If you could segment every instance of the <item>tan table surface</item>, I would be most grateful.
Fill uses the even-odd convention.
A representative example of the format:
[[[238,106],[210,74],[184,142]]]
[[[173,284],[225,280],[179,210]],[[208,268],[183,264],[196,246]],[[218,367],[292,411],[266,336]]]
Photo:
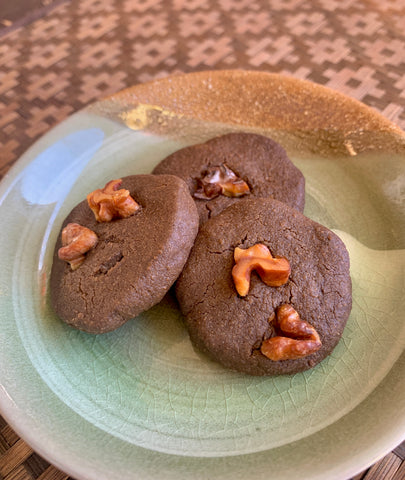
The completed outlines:
[[[220,69],[246,69],[288,74],[294,77],[311,80],[349,95],[380,111],[383,115],[405,130],[405,0],[115,0],[22,0],[16,8],[11,2],[0,2],[0,179],[29,146],[52,127],[73,113],[97,99],[132,85],[176,73]],[[12,430],[5,420],[0,417],[0,479],[15,480],[31,479],[52,480],[70,478],[38,455]],[[387,456],[356,477],[364,479],[405,480],[405,442]]]

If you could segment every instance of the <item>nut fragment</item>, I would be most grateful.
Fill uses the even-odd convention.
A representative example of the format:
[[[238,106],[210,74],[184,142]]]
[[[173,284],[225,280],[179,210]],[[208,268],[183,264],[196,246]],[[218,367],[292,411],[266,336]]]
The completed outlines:
[[[96,233],[89,229],[76,223],[69,223],[62,231],[61,238],[62,242],[62,246],[58,251],[58,256],[60,259],[69,263],[72,270],[76,270],[85,260],[85,253],[95,247],[98,241]]]
[[[314,327],[307,322],[300,319],[298,312],[290,305],[285,304],[279,307],[277,311],[275,325],[277,330],[284,335],[279,335],[268,339],[263,342],[261,346],[261,350],[262,354],[274,361],[302,358],[318,351],[322,345],[320,338]]]
[[[267,247],[262,244],[257,244],[247,249],[235,248],[234,253],[235,264],[232,270],[232,275],[235,287],[239,295],[243,297],[247,295],[250,287],[250,279],[251,273],[254,269],[266,285],[276,287],[285,284],[288,280],[291,271],[289,261],[284,258],[274,258]]]
[[[197,178],[198,187],[193,197],[206,200],[210,200],[217,197],[221,194],[228,197],[239,197],[250,193],[249,187],[246,182],[239,177],[224,163],[220,164],[222,165],[209,167],[203,174],[202,178]]]
[[[138,203],[130,196],[130,192],[125,189],[119,189],[122,183],[121,178],[107,183],[103,189],[98,189],[87,195],[88,204],[94,214],[97,221],[102,222],[109,222],[114,218],[126,218],[134,214],[140,207]]]

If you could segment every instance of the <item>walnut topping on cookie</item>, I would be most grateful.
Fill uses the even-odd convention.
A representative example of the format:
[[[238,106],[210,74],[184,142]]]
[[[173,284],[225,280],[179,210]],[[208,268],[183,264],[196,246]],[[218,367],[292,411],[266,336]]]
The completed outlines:
[[[94,214],[97,221],[100,222],[109,222],[114,218],[126,218],[134,214],[140,207],[138,203],[130,196],[130,192],[125,189],[119,189],[122,183],[122,179],[116,179],[107,183],[103,189],[98,189],[87,195],[88,204]]]
[[[234,256],[235,264],[232,270],[232,275],[237,292],[242,297],[247,295],[250,287],[250,276],[252,271],[255,270],[266,285],[275,287],[283,285],[288,281],[291,269],[289,261],[284,258],[274,258],[271,254],[267,246],[261,244],[257,244],[247,249],[243,249],[236,247],[234,251]]]
[[[319,335],[313,326],[301,319],[298,313],[291,305],[283,304],[277,310],[275,322],[276,329],[281,334],[268,339],[263,342],[260,349],[262,354],[274,361],[286,360],[302,358],[314,353],[320,349],[322,345]]]
[[[239,177],[223,162],[220,166],[212,166],[208,168],[202,173],[202,177],[197,179],[198,187],[193,197],[205,200],[210,200],[217,197],[221,194],[228,197],[240,197],[250,193],[250,189],[246,182]]]
[[[72,270],[76,270],[85,260],[85,254],[90,250],[95,247],[98,242],[98,238],[95,232],[86,227],[83,226],[76,223],[69,223],[62,231],[61,238],[62,246],[58,251],[58,258],[69,263]]]

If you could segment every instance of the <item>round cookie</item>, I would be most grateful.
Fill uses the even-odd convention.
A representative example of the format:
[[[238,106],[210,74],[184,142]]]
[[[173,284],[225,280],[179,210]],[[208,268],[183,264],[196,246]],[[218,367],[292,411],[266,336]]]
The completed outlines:
[[[282,146],[266,136],[249,133],[239,132],[228,134],[214,138],[204,143],[187,147],[175,152],[160,162],[152,172],[156,174],[172,174],[180,177],[186,182],[195,200],[200,217],[200,224],[219,213],[227,207],[234,203],[238,203],[243,199],[255,197],[272,197],[303,212],[305,199],[305,179],[299,169],[293,165]],[[210,167],[218,166],[225,163],[234,173],[248,184],[250,191],[248,195],[235,198],[220,195],[213,199],[207,200],[194,197],[198,187],[198,181]]]
[[[59,234],[55,250],[50,280],[51,301],[55,311],[67,324],[90,333],[102,333],[114,330],[131,318],[148,309],[160,301],[179,275],[186,261],[198,230],[198,216],[195,205],[184,182],[177,177],[169,175],[137,175],[123,178],[122,188],[129,190],[131,196],[141,207],[130,217],[117,219],[104,223],[98,223],[86,200],[77,205],[64,221],[62,228],[71,222],[77,223],[94,231],[98,237],[98,244],[86,254],[84,262],[75,270],[71,269],[70,265],[58,258],[58,250],[61,246],[61,236]]]
[[[351,309],[351,284],[348,252],[339,237],[325,227],[309,219],[296,210],[278,201],[271,199],[251,199],[231,206],[207,222],[201,227],[188,260],[176,284],[176,294],[192,341],[197,347],[228,368],[254,375],[267,375],[290,374],[309,369],[329,355],[340,339]],[[305,357],[282,360],[271,360],[260,351],[263,341],[281,334],[275,328],[275,320],[279,307],[286,304],[292,306],[302,319],[314,327],[319,335],[322,345],[319,350]],[[255,271],[251,274],[249,293],[243,297],[238,294],[231,274],[234,264],[234,247],[246,249],[257,244],[264,244],[274,257],[285,257],[290,263],[291,271],[288,282],[281,286],[273,287],[266,285]]]

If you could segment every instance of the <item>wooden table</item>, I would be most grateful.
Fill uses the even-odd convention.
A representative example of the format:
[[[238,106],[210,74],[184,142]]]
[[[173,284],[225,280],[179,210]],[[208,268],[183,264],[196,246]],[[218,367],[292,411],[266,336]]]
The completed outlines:
[[[29,146],[44,133],[71,114],[99,98],[131,85],[175,73],[202,70],[243,68],[288,74],[298,78],[308,79],[333,88],[364,102],[405,129],[405,0],[267,0],[41,0],[25,0],[17,2],[1,2],[0,14],[0,179]],[[68,479],[67,475],[50,465],[30,448],[0,416],[0,478],[11,480],[36,479],[47,480]],[[355,479],[405,480],[405,442]]]

